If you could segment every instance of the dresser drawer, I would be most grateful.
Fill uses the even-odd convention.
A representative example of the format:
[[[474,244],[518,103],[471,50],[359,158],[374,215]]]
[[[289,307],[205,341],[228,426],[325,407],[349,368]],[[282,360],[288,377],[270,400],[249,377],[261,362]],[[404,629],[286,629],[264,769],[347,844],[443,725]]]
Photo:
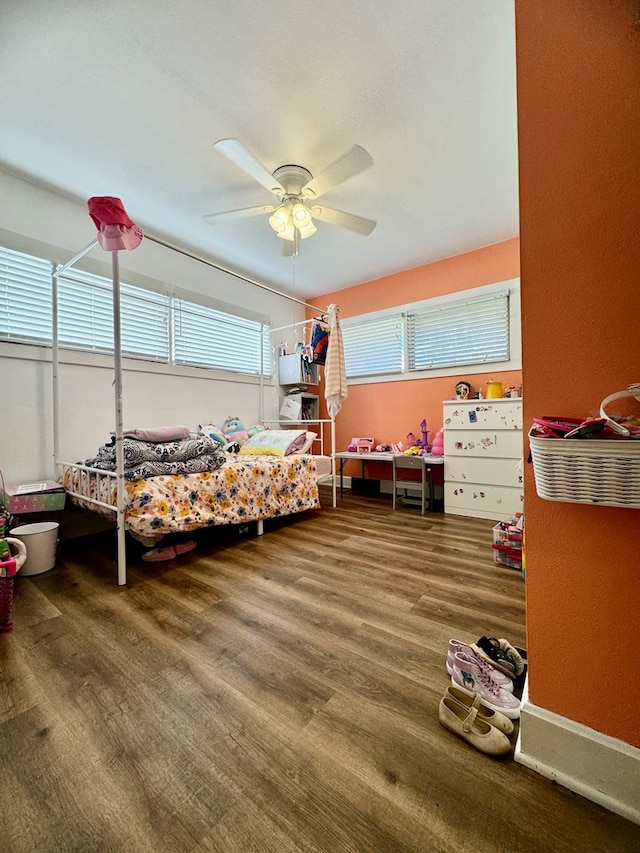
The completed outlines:
[[[523,455],[523,435],[522,431],[496,430],[485,429],[474,432],[467,430],[444,429],[444,437],[445,459],[451,456],[484,457],[498,457],[520,459]]]
[[[522,430],[522,401],[506,399],[498,401],[475,400],[468,402],[445,402],[443,414],[445,434],[447,429],[457,429],[478,431],[499,430]]]
[[[522,488],[523,477],[521,459],[507,458],[470,458],[452,455],[445,458],[445,480],[457,483],[500,485]]]
[[[468,484],[445,482],[445,513],[493,519],[498,521],[523,511],[524,494],[522,487],[518,488],[503,486]]]

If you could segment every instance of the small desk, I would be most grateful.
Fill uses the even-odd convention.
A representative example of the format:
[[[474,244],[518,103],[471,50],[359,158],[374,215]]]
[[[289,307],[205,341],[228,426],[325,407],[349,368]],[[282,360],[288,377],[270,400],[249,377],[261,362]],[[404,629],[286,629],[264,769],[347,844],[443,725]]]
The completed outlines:
[[[384,462],[393,464],[395,454],[388,452],[378,452],[360,453],[348,451],[342,451],[334,454],[335,459],[339,461],[340,488],[340,496],[343,497],[343,469],[347,461],[352,460],[360,460],[362,467],[362,476],[364,480],[366,466],[367,462]],[[429,505],[430,512],[433,510],[433,496],[434,492],[433,473],[433,469],[443,465],[445,460],[444,457],[434,457],[428,454],[426,455],[411,457],[417,459],[421,459],[425,465],[430,498]]]

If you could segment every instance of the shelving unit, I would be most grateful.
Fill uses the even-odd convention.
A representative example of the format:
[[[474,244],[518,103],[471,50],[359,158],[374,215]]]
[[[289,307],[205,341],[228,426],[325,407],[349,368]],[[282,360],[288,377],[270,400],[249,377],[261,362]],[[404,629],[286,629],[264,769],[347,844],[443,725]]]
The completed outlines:
[[[315,421],[319,420],[319,396],[305,392],[299,392],[280,397],[280,403],[279,410],[281,418],[286,421],[300,423],[300,422]]]
[[[278,366],[279,384],[284,386],[289,385],[307,385],[315,386],[319,384],[319,380],[318,365],[307,361],[299,352],[287,355],[280,355],[278,359]]]

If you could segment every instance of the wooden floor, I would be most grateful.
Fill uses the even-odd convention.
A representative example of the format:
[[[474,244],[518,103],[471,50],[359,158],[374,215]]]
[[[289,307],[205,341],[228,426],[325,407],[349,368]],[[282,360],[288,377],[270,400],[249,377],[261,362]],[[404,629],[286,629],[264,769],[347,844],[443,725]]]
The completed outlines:
[[[519,572],[492,563],[491,522],[401,509],[392,514],[389,498],[347,495],[335,511],[324,493],[325,509],[270,525],[263,537],[241,537],[222,530],[199,534],[198,549],[170,563],[144,564],[134,543],[127,588],[116,587],[113,533],[64,543],[56,570],[17,582],[13,631],[0,637],[0,850],[4,853],[51,851],[147,851],[203,853],[390,851],[521,852],[532,851],[639,851],[640,828],[515,763],[511,754],[499,760],[482,755],[438,724],[437,707],[449,680],[443,665],[449,637],[472,641],[484,633],[525,645],[524,588]]]

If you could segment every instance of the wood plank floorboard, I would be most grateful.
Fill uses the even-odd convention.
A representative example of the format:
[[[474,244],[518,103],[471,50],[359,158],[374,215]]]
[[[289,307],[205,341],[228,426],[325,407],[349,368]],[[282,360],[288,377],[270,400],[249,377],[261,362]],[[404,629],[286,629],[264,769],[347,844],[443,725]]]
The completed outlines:
[[[321,490],[324,509],[266,523],[264,536],[243,536],[227,528],[195,532],[198,548],[168,563],[143,563],[139,545],[130,544],[127,587],[115,584],[115,538],[113,531],[63,543],[55,570],[15,582],[14,630],[0,637],[0,853],[106,852],[149,853],[534,853],[621,853],[640,850],[640,827],[516,764],[512,755],[490,759],[439,725],[437,705],[449,681],[444,665],[448,638],[474,641],[483,634],[508,637],[515,645],[526,646],[524,585],[519,573],[492,562],[492,522],[402,508],[392,513],[390,498],[347,494],[332,510],[329,489]]]

